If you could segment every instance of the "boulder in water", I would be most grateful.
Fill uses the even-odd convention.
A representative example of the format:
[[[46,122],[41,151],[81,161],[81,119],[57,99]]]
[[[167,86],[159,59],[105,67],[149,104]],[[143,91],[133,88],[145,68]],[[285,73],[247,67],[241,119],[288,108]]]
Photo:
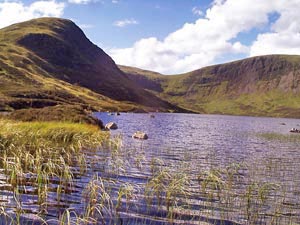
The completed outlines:
[[[131,136],[136,139],[140,139],[144,140],[148,139],[148,135],[145,133],[141,131],[138,131],[136,132]]]

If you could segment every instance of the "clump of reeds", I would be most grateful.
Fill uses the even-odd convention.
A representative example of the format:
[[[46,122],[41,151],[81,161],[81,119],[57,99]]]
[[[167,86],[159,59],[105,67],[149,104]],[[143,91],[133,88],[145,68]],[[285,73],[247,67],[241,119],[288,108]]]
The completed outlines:
[[[157,202],[158,207],[166,210],[169,221],[173,221],[173,220],[176,215],[176,210],[179,210],[185,203],[182,202],[183,199],[188,199],[190,195],[189,189],[191,184],[191,176],[181,167],[178,171],[170,170],[170,168],[165,167],[163,161],[159,159],[152,159],[151,166],[152,176],[146,184],[145,189],[145,195],[146,201],[149,207],[151,206],[153,201]]]
[[[47,207],[47,199],[49,188],[49,183],[53,180],[60,181],[56,187],[58,205],[59,203],[61,194],[72,191],[72,184],[74,177],[83,173],[86,169],[85,150],[90,149],[97,149],[104,144],[108,137],[106,133],[100,131],[98,127],[90,125],[68,123],[52,122],[18,122],[6,120],[0,120],[0,148],[1,166],[4,170],[8,184],[12,186],[16,203],[18,204],[16,218],[19,218],[18,214],[22,214],[22,202],[18,200],[20,190],[26,194],[26,189],[24,190],[23,186],[29,183],[34,187],[38,197],[37,204],[41,206],[41,211]]]

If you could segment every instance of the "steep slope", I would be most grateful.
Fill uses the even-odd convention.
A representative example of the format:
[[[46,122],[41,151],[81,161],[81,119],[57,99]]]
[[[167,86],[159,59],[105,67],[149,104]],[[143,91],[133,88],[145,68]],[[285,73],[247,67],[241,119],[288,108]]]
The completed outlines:
[[[130,76],[132,80],[166,100],[185,108],[203,113],[232,114],[241,115],[277,116],[292,117],[296,117],[300,118],[300,56],[276,55],[269,55],[250,58],[220,65],[212,66],[181,75],[166,76],[148,71],[144,71],[136,68],[124,67],[119,67]]]
[[[164,111],[169,110],[180,111],[180,109],[171,105],[170,103],[163,101],[149,92],[141,88],[133,82],[117,67],[112,59],[102,50],[88,40],[80,28],[75,25],[72,21],[63,19],[53,18],[41,18],[13,25],[0,30],[0,105],[3,108],[12,108],[16,109],[30,107],[38,107],[51,106],[60,103],[80,103],[103,109],[112,108],[120,110],[132,110],[139,107],[147,108],[149,110],[160,110]]]

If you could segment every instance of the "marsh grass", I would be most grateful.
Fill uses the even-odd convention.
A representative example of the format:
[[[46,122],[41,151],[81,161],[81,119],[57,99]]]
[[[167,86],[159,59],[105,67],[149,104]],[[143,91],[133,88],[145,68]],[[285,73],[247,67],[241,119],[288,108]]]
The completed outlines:
[[[21,192],[26,194],[27,190],[23,188],[29,184],[34,188],[33,193],[37,194],[37,204],[40,205],[40,212],[47,211],[47,202],[50,186],[53,188],[50,184],[54,181],[59,184],[54,188],[56,189],[58,205],[61,201],[61,195],[64,193],[72,192],[73,188],[74,175],[83,174],[86,169],[85,150],[90,149],[96,149],[105,144],[108,138],[108,134],[100,131],[97,126],[70,123],[48,122],[18,122],[0,119],[0,146],[1,166],[4,170],[8,184],[10,184],[13,190],[14,202],[16,203],[15,214],[16,223],[20,224],[20,218],[22,214],[22,202],[20,196]],[[66,219],[66,213],[62,218]],[[79,172],[78,170],[72,168],[79,168]]]

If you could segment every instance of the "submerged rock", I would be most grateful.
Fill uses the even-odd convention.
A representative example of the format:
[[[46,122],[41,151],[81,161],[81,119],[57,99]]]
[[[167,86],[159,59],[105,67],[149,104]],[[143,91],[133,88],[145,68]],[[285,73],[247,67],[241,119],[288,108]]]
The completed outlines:
[[[105,125],[105,129],[112,130],[118,129],[118,128],[117,124],[113,122],[110,122]]]
[[[139,139],[143,139],[144,140],[148,139],[148,135],[145,133],[141,131],[139,131],[135,132],[132,136],[132,138]]]
[[[151,118],[155,118],[155,115],[151,114],[150,117]]]

